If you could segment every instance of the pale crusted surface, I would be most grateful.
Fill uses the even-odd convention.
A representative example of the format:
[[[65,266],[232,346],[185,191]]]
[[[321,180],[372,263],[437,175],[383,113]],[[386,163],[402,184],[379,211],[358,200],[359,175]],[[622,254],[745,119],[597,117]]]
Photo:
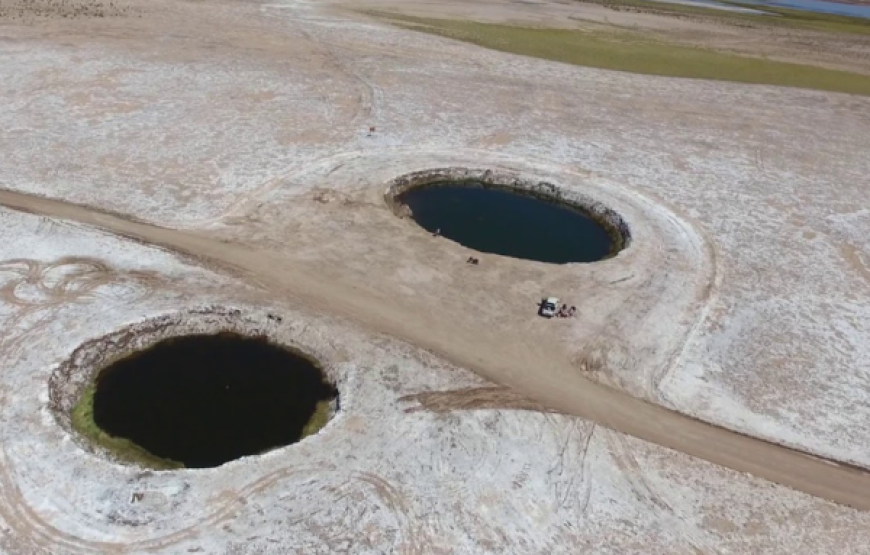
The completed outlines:
[[[486,406],[485,396],[510,407],[514,401],[487,393],[466,405],[450,408],[451,399],[493,388],[479,378],[413,348],[271,300],[245,286],[184,263],[158,251],[70,225],[47,224],[42,218],[2,211],[11,240],[0,247],[4,259],[22,256],[20,244],[43,245],[0,268],[4,285],[17,294],[3,299],[7,325],[2,346],[3,374],[0,439],[0,549],[7,553],[411,553],[576,553],[579,548],[601,553],[857,553],[867,544],[868,516],[615,433],[573,417],[522,410],[460,410]],[[341,389],[341,412],[319,434],[293,446],[207,470],[150,472],[115,464],[82,449],[56,421],[48,399],[48,375],[83,341],[168,313],[177,332],[206,332],[223,328],[265,334],[318,356]],[[58,284],[57,271],[68,277],[62,299],[52,291],[23,305],[24,290],[9,284]],[[22,281],[21,267],[54,268]],[[435,394],[447,413],[425,402]],[[208,304],[228,306],[209,317]],[[280,324],[268,314],[282,315]]]
[[[870,465],[866,304],[870,275],[866,138],[870,130],[870,100],[848,96],[610,73],[513,57],[356,20],[302,2],[279,6],[219,3],[209,6],[156,2],[142,16],[5,27],[0,49],[0,182],[6,188],[64,198],[175,227],[186,227],[266,253],[288,268],[302,267],[325,282],[400,309],[410,328],[453,319],[471,346],[480,338],[482,366],[498,338],[521,338],[502,357],[527,345],[565,357],[600,380],[703,418],[830,456]],[[858,553],[865,544],[868,517],[595,427],[569,417],[505,410],[435,414],[415,408],[413,395],[447,389],[487,388],[491,385],[403,346],[289,305],[287,335],[343,363],[356,400],[324,433],[295,448],[207,472],[145,475],[95,459],[65,440],[45,409],[48,367],[86,339],[180,306],[266,302],[260,294],[143,246],[4,211],[8,239],[2,246],[3,381],[2,542],[6,552],[180,552],[200,548],[209,553],[361,552],[572,553],[581,545],[601,553]],[[409,171],[450,165],[507,169],[591,194],[620,210],[638,229],[636,248],[600,265],[551,267],[487,256],[475,275],[460,263],[467,251],[394,218],[380,198],[387,180]],[[581,318],[545,325],[534,317],[534,301],[552,291],[576,300]],[[155,505],[131,506],[129,496],[140,489],[154,492]],[[526,406],[522,400],[496,398],[506,406]],[[471,402],[492,409],[488,394]],[[437,401],[463,409],[468,405],[448,398]],[[529,351],[531,380],[537,353]]]
[[[870,200],[864,183],[870,170],[863,139],[870,127],[870,102],[859,97],[610,73],[508,56],[434,38],[349,20],[301,3],[284,7],[219,4],[201,24],[239,21],[234,34],[200,37],[204,29],[190,23],[159,41],[115,41],[107,30],[67,46],[48,39],[6,42],[0,86],[8,108],[0,112],[0,179],[7,187],[93,204],[175,226],[194,227],[215,223],[222,215],[236,240],[293,244],[295,256],[320,263],[339,278],[361,273],[377,290],[382,279],[364,256],[384,246],[363,228],[366,209],[291,201],[311,186],[368,195],[397,173],[452,162],[490,161],[529,170],[538,159],[586,179],[608,179],[658,197],[685,217],[697,219],[718,254],[721,285],[704,333],[684,352],[688,370],[666,386],[667,397],[682,410],[852,460],[870,461],[861,447],[870,433],[868,407],[860,385],[868,369],[860,338],[867,335],[861,312],[868,282],[866,245],[860,242],[870,222],[858,212]],[[395,236],[388,239],[409,258],[399,276],[417,285],[395,284],[401,294],[418,295],[445,267],[426,264],[425,240]],[[512,277],[519,303],[531,301],[549,286],[537,272]],[[136,35],[148,32],[145,18],[104,23]],[[10,29],[10,35],[40,34],[36,28]],[[516,313],[496,315],[503,326],[518,318]],[[672,318],[652,322],[665,328],[680,322]],[[369,124],[378,126],[374,138],[364,136]],[[195,8],[182,4],[179,20]],[[326,232],[336,239],[324,245],[320,238]],[[500,296],[479,303],[501,305]],[[150,16],[169,26],[169,16]],[[491,278],[510,287],[497,272]]]

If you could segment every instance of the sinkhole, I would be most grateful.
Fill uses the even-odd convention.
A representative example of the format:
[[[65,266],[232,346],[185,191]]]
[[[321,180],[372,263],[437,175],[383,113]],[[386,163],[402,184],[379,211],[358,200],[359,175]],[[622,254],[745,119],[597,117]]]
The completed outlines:
[[[302,354],[274,344],[266,339],[226,332],[210,335],[191,335],[167,339],[115,362],[98,372],[91,390],[86,392],[73,410],[73,422],[82,427],[82,415],[90,415],[100,443],[121,458],[154,467],[170,468],[174,467],[201,468],[215,467],[244,456],[253,455],[296,442],[320,429],[330,417],[333,402],[338,393],[316,362]]]
[[[398,194],[397,201],[408,209],[413,220],[427,231],[438,234],[476,251],[542,262],[559,264],[595,262],[616,254],[623,246],[622,238],[617,231],[608,228],[606,222],[580,207],[567,202],[544,198],[526,191],[505,188],[478,181],[442,181],[408,188]]]

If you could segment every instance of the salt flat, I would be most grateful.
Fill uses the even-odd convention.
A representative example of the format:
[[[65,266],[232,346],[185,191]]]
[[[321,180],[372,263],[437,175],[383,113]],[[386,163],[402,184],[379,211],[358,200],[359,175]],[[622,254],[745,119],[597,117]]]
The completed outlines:
[[[575,395],[590,380],[693,417],[831,459],[869,466],[867,311],[870,265],[866,140],[870,131],[870,99],[818,92],[621,74],[516,57],[395,28],[321,3],[161,2],[120,4],[110,17],[59,18],[56,12],[3,20],[0,29],[0,183],[4,189],[95,208],[28,206],[45,216],[3,210],[7,239],[0,247],[2,336],[0,546],[7,553],[290,553],[575,553],[581,546],[594,553],[860,553],[866,543],[866,514],[627,436],[575,415],[592,410]],[[300,345],[325,360],[347,403],[323,432],[296,445],[206,471],[151,472],[111,462],[71,434],[49,393],[50,375],[84,342],[122,330],[142,330],[165,321],[164,333],[234,328]],[[626,217],[637,240],[616,258],[594,265],[548,266],[489,256],[474,275],[461,263],[469,251],[431,237],[389,211],[382,197],[389,180],[413,171],[447,167],[490,168],[550,182],[604,201]],[[546,323],[534,316],[534,302],[551,291],[576,300],[580,318]],[[649,420],[636,424],[655,442],[705,441]],[[265,314],[278,311],[287,323],[276,326]]]

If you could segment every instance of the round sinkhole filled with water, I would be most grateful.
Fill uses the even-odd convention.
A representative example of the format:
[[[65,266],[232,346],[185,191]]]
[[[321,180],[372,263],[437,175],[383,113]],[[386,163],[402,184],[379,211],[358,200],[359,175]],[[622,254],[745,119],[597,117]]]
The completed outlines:
[[[219,333],[212,335],[191,335],[164,340],[147,349],[133,354],[110,365],[97,374],[92,399],[93,424],[111,438],[110,450],[127,447],[133,453],[120,453],[121,458],[146,460],[152,457],[165,463],[158,466],[198,468],[214,467],[244,456],[257,454],[296,442],[321,428],[329,418],[337,391],[316,363],[301,354],[271,343],[265,338],[252,338],[233,333]],[[87,394],[80,403],[88,403]]]
[[[398,201],[409,208],[413,219],[422,227],[476,251],[556,264],[598,261],[614,254],[617,246],[612,233],[590,216],[579,209],[500,188],[489,187],[477,182],[442,182],[409,189],[398,195]]]

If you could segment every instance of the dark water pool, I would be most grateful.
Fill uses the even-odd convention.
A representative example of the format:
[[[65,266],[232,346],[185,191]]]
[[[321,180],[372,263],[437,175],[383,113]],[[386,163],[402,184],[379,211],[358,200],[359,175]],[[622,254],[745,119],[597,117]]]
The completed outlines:
[[[591,262],[607,257],[611,252],[613,239],[603,227],[587,216],[577,211],[532,197],[499,189],[485,188],[475,183],[441,184],[410,190],[400,195],[399,200],[410,208],[415,222],[430,232],[440,229],[441,235],[476,251],[550,263]]]
[[[234,459],[296,442],[313,414],[318,402],[335,398],[336,390],[326,381],[322,371],[306,358],[264,340],[228,333],[213,335],[196,335],[170,339],[111,365],[98,375],[94,400],[94,422],[109,435],[128,439],[158,457],[178,461],[190,468],[214,467]]]

